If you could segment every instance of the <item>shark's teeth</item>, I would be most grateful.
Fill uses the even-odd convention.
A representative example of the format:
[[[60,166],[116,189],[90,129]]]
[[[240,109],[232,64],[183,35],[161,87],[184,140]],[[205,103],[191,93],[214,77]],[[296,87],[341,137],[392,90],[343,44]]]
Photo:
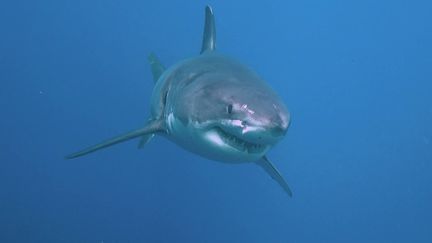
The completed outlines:
[[[265,148],[265,145],[256,144],[248,142],[237,137],[226,132],[220,128],[217,128],[217,131],[224,142],[237,149],[238,150],[249,153],[258,153],[262,152]]]

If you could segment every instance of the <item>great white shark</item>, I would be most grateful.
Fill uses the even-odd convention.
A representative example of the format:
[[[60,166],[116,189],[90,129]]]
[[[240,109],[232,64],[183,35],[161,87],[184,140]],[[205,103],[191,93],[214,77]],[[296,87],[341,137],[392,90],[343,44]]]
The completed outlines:
[[[185,149],[209,159],[229,163],[255,163],[264,169],[284,190],[291,197],[292,193],[288,185],[278,170],[266,156],[267,152],[284,137],[290,124],[290,115],[285,105],[275,92],[254,71],[235,60],[216,51],[216,32],[214,15],[211,6],[206,6],[205,11],[205,21],[202,45],[200,55],[181,61],[167,69],[160,62],[154,54],[149,55],[149,60],[155,85],[151,98],[151,116],[144,127],[129,132],[69,155],[65,158],[70,159],[82,156],[112,145],[136,138],[140,138],[139,147],[143,146],[155,135],[161,135],[173,141]]]

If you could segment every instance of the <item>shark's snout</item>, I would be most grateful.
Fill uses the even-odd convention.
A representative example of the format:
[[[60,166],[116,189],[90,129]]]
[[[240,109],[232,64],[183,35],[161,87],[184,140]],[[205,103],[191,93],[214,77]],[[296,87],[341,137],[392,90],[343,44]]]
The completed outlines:
[[[282,136],[282,138],[286,134],[291,122],[290,115],[287,111],[286,113],[282,113],[278,114],[277,118],[273,123],[272,131],[275,136]]]

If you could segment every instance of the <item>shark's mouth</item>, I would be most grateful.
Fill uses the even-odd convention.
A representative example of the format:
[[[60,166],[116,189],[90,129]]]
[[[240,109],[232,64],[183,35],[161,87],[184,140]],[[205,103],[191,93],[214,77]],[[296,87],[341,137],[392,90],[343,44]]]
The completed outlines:
[[[252,143],[244,140],[236,136],[225,131],[222,128],[218,127],[215,130],[223,141],[230,146],[240,151],[250,153],[262,153],[267,147],[267,145],[259,144]]]

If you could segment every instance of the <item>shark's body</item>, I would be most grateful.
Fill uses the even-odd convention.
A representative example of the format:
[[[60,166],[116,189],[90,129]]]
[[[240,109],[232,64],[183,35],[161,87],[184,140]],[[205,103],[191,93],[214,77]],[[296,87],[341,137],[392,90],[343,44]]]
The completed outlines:
[[[150,55],[149,59],[156,84],[151,99],[151,116],[144,128],[138,129],[67,156],[68,159],[78,157],[115,144],[134,138],[141,137],[140,147],[144,146],[155,134],[164,136],[186,149],[209,159],[230,163],[254,162],[258,164],[278,182],[291,197],[291,191],[281,175],[264,154],[285,135],[290,123],[290,116],[285,106],[272,89],[253,71],[235,60],[216,52],[216,36],[214,18],[211,8],[207,6],[203,41],[201,55],[180,62],[167,69],[158,60],[155,55]]]

